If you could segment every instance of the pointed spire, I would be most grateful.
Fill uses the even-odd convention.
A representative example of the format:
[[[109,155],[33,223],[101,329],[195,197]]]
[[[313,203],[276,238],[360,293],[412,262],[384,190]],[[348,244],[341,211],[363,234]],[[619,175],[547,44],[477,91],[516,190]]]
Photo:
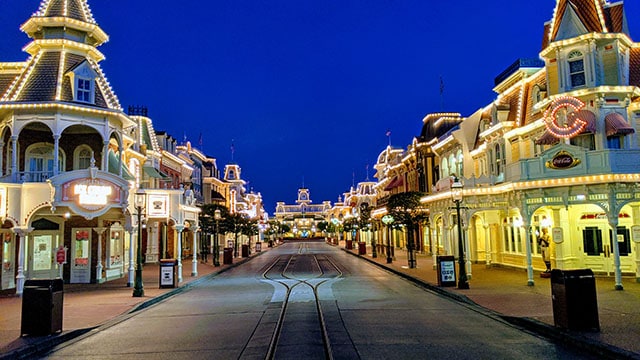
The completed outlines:
[[[550,42],[563,39],[563,33],[569,33],[571,37],[575,36],[574,31],[580,31],[586,33],[596,32],[597,33],[604,33],[608,32],[605,19],[605,12],[604,7],[608,2],[604,0],[557,0],[556,6],[548,35]],[[575,30],[569,31],[565,28],[570,25]],[[578,24],[582,25],[583,29],[575,29]]]
[[[64,17],[73,19],[92,24],[97,25],[89,6],[86,0],[42,0],[38,11],[33,15],[39,17]]]

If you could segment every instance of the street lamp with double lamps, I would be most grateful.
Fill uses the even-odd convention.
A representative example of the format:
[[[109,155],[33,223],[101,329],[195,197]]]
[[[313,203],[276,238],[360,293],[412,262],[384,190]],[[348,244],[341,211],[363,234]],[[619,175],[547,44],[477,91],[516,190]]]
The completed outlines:
[[[392,263],[393,257],[392,259],[391,248],[391,232],[389,226],[391,224],[394,222],[394,218],[390,215],[388,214],[382,217],[382,221],[387,227],[388,240],[387,243],[387,258],[386,262],[388,263]]]
[[[144,296],[144,291],[142,277],[142,253],[141,249],[142,245],[142,218],[146,200],[146,195],[140,188],[134,195],[134,205],[136,209],[137,213],[137,224],[138,228],[137,235],[137,247],[136,264],[134,284],[133,297],[140,297]]]
[[[216,209],[214,212],[214,218],[216,226],[215,227],[215,231],[213,251],[214,251],[213,258],[214,266],[220,266],[219,257],[219,222],[221,219],[221,213],[220,209]]]
[[[461,204],[463,196],[462,192],[463,188],[463,185],[456,176],[451,187],[451,192],[452,200],[456,203],[457,225],[458,238],[459,264],[459,272],[458,289],[469,289],[468,279],[467,279],[464,256],[464,252],[463,237],[461,225],[461,208],[460,204]]]

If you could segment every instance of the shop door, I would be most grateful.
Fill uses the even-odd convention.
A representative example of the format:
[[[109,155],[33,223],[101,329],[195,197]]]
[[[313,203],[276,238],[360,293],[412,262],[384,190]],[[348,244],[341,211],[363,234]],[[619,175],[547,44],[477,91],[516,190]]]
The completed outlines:
[[[0,271],[0,290],[10,289],[15,288],[15,236],[10,232],[0,232],[0,238],[2,239],[2,243],[0,247],[0,257],[2,260],[2,268]]]
[[[90,283],[91,277],[91,228],[76,229],[78,228],[72,229],[71,256],[70,283]]]
[[[59,273],[55,261],[55,250],[58,245],[58,238],[57,234],[48,233],[35,233],[29,237],[29,244],[27,248],[28,253],[27,278],[32,279],[36,278],[49,279],[58,277]]]
[[[587,226],[582,230],[583,238],[583,246],[585,257],[585,263],[586,267],[591,269],[595,272],[605,273],[609,276],[614,270],[614,262],[612,242],[612,231],[608,231],[609,239],[603,241],[603,230],[606,226]],[[625,229],[624,227],[618,227],[620,228]]]

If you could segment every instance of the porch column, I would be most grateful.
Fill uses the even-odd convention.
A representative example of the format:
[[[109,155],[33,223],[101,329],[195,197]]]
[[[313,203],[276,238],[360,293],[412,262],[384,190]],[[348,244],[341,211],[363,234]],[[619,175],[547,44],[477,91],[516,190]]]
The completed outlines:
[[[145,256],[145,263],[157,263],[159,260],[159,255],[158,232],[158,222],[154,222],[147,225],[147,244]]]
[[[177,256],[178,266],[177,264],[178,270],[178,282],[183,282],[182,269],[182,232],[184,229],[184,225],[178,224],[180,225],[174,225],[174,228],[177,232]]]
[[[524,230],[525,234],[526,263],[527,273],[527,286],[534,286],[534,276],[532,264],[532,256],[531,235],[530,216],[526,214],[522,216],[523,222],[522,226]]]
[[[124,151],[124,149],[121,145],[119,148],[118,166],[119,176],[122,177],[123,173],[123,162],[122,155]]]
[[[101,164],[102,162],[102,165],[101,170],[107,172],[108,172],[108,150],[109,142],[108,140],[103,142],[102,159]]]
[[[466,265],[467,279],[470,280],[472,279],[472,271],[471,248],[471,237],[469,231],[469,220],[465,215],[465,220],[462,226],[463,231],[462,234],[464,240],[463,244],[465,245],[466,259]]]
[[[134,276],[135,267],[134,266],[134,234],[135,228],[131,226],[125,229],[129,234],[129,259],[128,276],[127,287],[133,287],[134,281],[135,281]]]
[[[196,228],[193,232],[192,251],[193,256],[192,257],[192,269],[191,276],[195,278],[198,274],[197,267],[197,253],[198,255],[197,239],[199,235],[200,231],[200,228]]]
[[[491,246],[490,231],[490,225],[485,221],[483,221],[483,227],[485,231],[485,264],[487,268],[491,266],[492,262]]]
[[[640,242],[636,242],[640,239],[634,238],[634,229],[640,227],[640,210],[638,205],[631,205],[632,211],[632,217],[633,223],[631,230],[632,234],[632,241],[635,248],[634,252],[635,256],[636,270],[636,282],[640,284]]]
[[[55,134],[53,135],[54,143],[54,151],[53,158],[54,162],[53,167],[53,172],[54,176],[59,174],[59,142],[60,136],[59,134]]]
[[[0,177],[5,175],[5,174],[2,170],[4,163],[5,158],[4,157],[4,148],[5,144],[3,140],[2,142],[0,139]]]
[[[97,283],[102,283],[103,281],[102,275],[103,271],[102,258],[102,238],[104,231],[108,228],[104,227],[97,227],[93,229],[98,235],[97,259],[96,274],[96,279]]]
[[[17,156],[17,146],[18,136],[16,135],[11,135],[12,151],[11,168],[12,178],[13,182],[17,182],[18,178]]]
[[[617,210],[609,210],[608,217],[609,225],[611,229],[610,235],[614,237],[609,240],[612,245],[614,257],[615,284],[615,290],[623,290],[622,278],[621,273],[621,265],[620,258],[619,245],[617,239],[617,235],[618,217]],[[616,212],[615,214],[612,212]]]
[[[437,225],[435,224],[431,224],[428,229],[430,238],[431,245],[432,259],[432,267],[435,271],[437,268],[437,249],[438,251],[437,242]]]
[[[16,279],[16,295],[22,295],[24,289],[25,279],[24,271],[25,267],[25,255],[26,238],[31,231],[33,231],[33,228],[24,227],[22,228],[12,228],[13,232],[19,237],[19,241],[18,268]]]

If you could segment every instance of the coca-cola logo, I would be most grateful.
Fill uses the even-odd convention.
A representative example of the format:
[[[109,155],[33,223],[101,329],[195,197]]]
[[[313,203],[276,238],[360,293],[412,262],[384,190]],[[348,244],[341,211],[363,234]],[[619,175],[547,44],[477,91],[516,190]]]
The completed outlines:
[[[560,151],[549,161],[545,162],[547,167],[553,169],[566,169],[574,167],[578,165],[581,161],[575,158],[569,153],[565,151]]]

